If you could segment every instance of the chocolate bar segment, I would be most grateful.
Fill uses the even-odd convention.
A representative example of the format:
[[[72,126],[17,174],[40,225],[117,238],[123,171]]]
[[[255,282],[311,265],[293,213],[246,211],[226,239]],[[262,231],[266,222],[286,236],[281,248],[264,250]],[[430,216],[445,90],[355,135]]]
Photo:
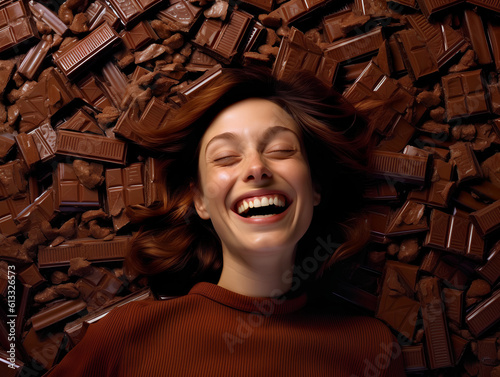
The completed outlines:
[[[130,236],[115,236],[112,240],[103,242],[104,241],[91,238],[82,238],[67,241],[57,246],[53,247],[48,246],[40,248],[38,254],[38,268],[47,268],[63,266],[69,266],[71,259],[80,257],[92,262],[102,262],[119,261],[123,260],[127,252]]]
[[[125,164],[127,145],[125,142],[119,140],[97,135],[63,130],[57,130],[57,145],[56,154],[84,158],[118,164]]]
[[[449,147],[450,151],[450,157],[455,163],[457,167],[458,183],[460,183],[475,179],[482,178],[482,173],[481,168],[477,160],[471,144],[468,142],[457,142]]]
[[[483,237],[488,234],[500,228],[500,200],[497,201],[478,211],[471,213],[470,216],[471,221],[476,225],[478,231]]]
[[[106,53],[117,43],[120,38],[116,31],[106,22],[105,22],[82,39],[62,51],[61,50],[53,54],[53,61],[67,77],[73,77],[86,68],[88,68],[91,62],[98,59]]]
[[[466,323],[472,334],[478,337],[488,330],[500,320],[500,290],[496,290],[490,297],[484,300],[466,315]]]

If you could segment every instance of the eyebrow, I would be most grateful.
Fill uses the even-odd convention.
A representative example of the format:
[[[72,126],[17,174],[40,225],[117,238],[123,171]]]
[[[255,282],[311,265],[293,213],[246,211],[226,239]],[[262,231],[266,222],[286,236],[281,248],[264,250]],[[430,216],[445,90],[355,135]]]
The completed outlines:
[[[296,132],[288,128],[281,126],[274,126],[267,129],[264,134],[261,141],[259,143],[259,148],[266,144],[273,137],[277,134],[283,132],[291,132],[296,136],[299,141],[300,139]],[[208,149],[209,145],[213,142],[219,140],[236,140],[237,136],[231,132],[224,132],[224,133],[214,136],[207,144],[205,148],[205,154]]]

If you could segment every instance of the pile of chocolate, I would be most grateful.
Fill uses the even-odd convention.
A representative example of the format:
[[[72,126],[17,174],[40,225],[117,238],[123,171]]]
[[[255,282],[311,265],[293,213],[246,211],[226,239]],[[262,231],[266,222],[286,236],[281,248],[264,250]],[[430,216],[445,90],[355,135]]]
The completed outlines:
[[[365,213],[370,221],[371,239],[367,249],[348,261],[331,286],[333,293],[385,322],[399,339],[408,375],[500,376],[500,152],[500,4],[489,0],[356,0],[352,3],[323,0],[242,0],[237,2],[220,0],[107,0],[82,0],[52,1],[0,0],[0,275],[0,369],[2,376],[37,376],[53,366],[82,338],[88,325],[100,319],[113,308],[135,300],[153,299],[145,280],[124,271],[122,262],[133,231],[124,209],[133,204],[152,205],[161,200],[157,189],[158,161],[145,147],[138,129],[167,127],[173,111],[194,96],[226,67],[269,66],[276,77],[285,79],[301,69],[309,70],[361,109],[370,99],[386,104],[370,114],[379,141],[365,194]]]

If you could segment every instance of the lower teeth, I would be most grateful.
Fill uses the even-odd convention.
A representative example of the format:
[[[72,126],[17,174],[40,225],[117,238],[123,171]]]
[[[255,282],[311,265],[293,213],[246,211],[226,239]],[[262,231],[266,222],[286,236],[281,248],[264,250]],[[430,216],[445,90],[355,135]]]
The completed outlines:
[[[265,215],[255,215],[249,217],[251,218],[261,218],[273,216],[275,214],[267,214]]]

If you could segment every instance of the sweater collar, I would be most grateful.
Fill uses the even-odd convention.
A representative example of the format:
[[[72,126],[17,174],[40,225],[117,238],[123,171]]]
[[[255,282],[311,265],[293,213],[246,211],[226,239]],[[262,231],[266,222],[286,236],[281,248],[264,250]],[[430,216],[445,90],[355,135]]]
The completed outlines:
[[[199,282],[187,293],[190,295],[200,295],[226,306],[242,311],[252,313],[260,313],[269,316],[276,314],[285,314],[297,311],[305,306],[307,300],[306,293],[293,298],[288,299],[282,296],[276,298],[262,297],[251,297],[242,295],[231,291],[212,283],[204,282]]]

